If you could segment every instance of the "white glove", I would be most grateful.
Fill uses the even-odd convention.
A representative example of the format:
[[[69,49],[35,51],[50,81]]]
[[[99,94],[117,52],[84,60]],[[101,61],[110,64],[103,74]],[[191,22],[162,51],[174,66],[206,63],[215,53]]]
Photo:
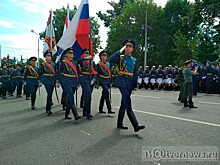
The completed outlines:
[[[137,89],[133,89],[131,93],[132,94],[134,94],[136,90]]]
[[[26,85],[26,81],[24,81],[23,84]]]
[[[2,83],[0,81],[0,86],[2,86]]]
[[[94,78],[90,83],[90,85],[94,85],[95,81]]]
[[[92,59],[92,56],[90,55],[86,57],[84,57],[85,60],[89,60]]]
[[[123,46],[119,51],[121,52],[119,53],[122,53],[126,47],[127,46]]]

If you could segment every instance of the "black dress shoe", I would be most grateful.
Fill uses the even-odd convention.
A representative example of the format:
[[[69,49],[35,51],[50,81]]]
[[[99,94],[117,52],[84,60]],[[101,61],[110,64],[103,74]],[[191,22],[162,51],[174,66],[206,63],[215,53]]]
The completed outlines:
[[[99,111],[99,113],[107,113],[104,111]]]
[[[32,111],[33,110],[37,108],[34,106],[31,107]]]
[[[51,116],[52,114],[52,112],[50,111],[48,111],[46,112],[48,116]]]
[[[117,125],[117,128],[121,129],[126,130],[129,128],[123,125]]]
[[[88,120],[92,120],[93,116],[92,115],[88,115],[86,116]]]
[[[189,108],[198,108],[193,105],[190,105]]]
[[[72,119],[69,115],[64,117],[66,118],[64,119],[68,119],[68,120]]]
[[[135,132],[139,132],[137,131],[141,130],[145,128],[145,126],[141,126],[137,125],[134,129]]]
[[[75,118],[75,120],[79,120],[81,117],[77,115]]]
[[[108,111],[108,114],[114,114],[116,113],[112,111]]]

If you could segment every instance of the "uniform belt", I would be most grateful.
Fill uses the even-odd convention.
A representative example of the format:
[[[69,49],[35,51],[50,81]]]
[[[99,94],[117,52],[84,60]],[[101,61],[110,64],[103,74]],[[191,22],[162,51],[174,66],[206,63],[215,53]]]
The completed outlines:
[[[212,73],[207,73],[207,75],[212,75]]]
[[[94,74],[91,72],[80,72],[83,74]]]
[[[111,77],[109,76],[99,75],[100,78],[104,78],[107,79]]]
[[[131,76],[132,78],[133,74],[133,73],[126,72],[122,71],[119,71],[119,75],[124,75]]]
[[[39,77],[31,76],[27,76],[27,78],[31,78],[36,79]]]
[[[172,74],[168,74],[168,76],[172,76]]]
[[[2,75],[1,77],[9,78],[8,77],[10,76],[6,75]]]
[[[22,78],[22,76],[16,76],[16,78]]]
[[[72,78],[77,76],[75,75],[69,74],[61,73],[63,76],[67,77],[71,77]]]
[[[12,77],[10,78],[15,79],[17,77]]]
[[[162,76],[162,74],[159,74],[159,76]]]
[[[51,74],[42,74],[45,76],[49,77],[53,77],[55,75]]]
[[[153,76],[155,76],[155,74],[150,75]]]
[[[200,73],[195,73],[198,74]]]

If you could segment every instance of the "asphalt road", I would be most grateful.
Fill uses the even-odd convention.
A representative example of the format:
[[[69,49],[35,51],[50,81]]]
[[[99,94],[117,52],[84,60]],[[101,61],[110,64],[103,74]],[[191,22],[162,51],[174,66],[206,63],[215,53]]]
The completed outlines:
[[[124,124],[130,128],[126,131],[116,129],[116,125],[118,109],[120,102],[120,95],[118,89],[112,89],[112,105],[116,114],[110,116],[106,114],[98,114],[98,106],[101,89],[95,89],[93,93],[92,106],[92,113],[94,117],[92,121],[83,118],[78,121],[70,120],[64,120],[64,112],[58,103],[54,95],[53,99],[54,105],[52,108],[53,115],[49,117],[45,115],[45,105],[46,95],[45,90],[41,87],[41,96],[37,96],[36,106],[36,110],[30,110],[30,100],[26,101],[24,97],[20,98],[10,97],[6,100],[0,100],[0,165],[99,165],[114,165],[118,164],[123,165],[156,164],[165,165],[220,165],[220,158],[217,160],[192,159],[188,160],[175,160],[171,158],[168,160],[153,160],[143,161],[147,158],[142,153],[142,147],[156,146],[157,147],[166,146],[183,148],[189,145],[203,153],[203,148],[211,146],[218,149],[220,146],[220,108],[219,95],[214,95],[198,94],[198,96],[193,98],[195,104],[199,108],[190,110],[182,107],[184,106],[177,101],[178,92],[174,92],[143,90],[136,91],[132,96],[133,108],[140,124],[147,126],[144,130],[137,133],[134,132],[127,116],[125,116]],[[78,98],[80,98],[81,90],[78,90]],[[62,90],[58,89],[59,96]],[[79,110],[79,114],[82,115],[82,110]]]

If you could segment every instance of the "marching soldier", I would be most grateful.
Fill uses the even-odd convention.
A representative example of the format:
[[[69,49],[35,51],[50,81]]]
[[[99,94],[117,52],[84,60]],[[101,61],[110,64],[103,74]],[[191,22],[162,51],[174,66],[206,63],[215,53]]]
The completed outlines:
[[[47,93],[46,108],[46,113],[48,116],[52,115],[51,109],[52,103],[52,97],[55,85],[56,85],[56,70],[55,65],[52,61],[51,63],[52,57],[52,52],[48,51],[47,50],[44,54],[45,59],[46,57],[46,62],[42,63],[40,69],[40,71],[41,81],[45,88]]]
[[[1,80],[2,86],[2,99],[7,99],[6,95],[9,85],[9,79],[10,73],[7,67],[7,64],[6,63],[2,63],[2,67],[0,71]]]
[[[31,57],[29,60],[31,64],[26,67],[24,74],[24,79],[26,82],[26,89],[30,90],[31,100],[31,108],[32,110],[36,109],[35,105],[36,97],[36,93],[39,86],[39,69],[36,65],[37,58],[35,57]],[[26,92],[26,95],[28,98],[27,94]]]
[[[22,66],[21,64],[16,64],[16,71],[15,72],[16,82],[17,94],[16,92],[17,98],[19,97],[23,97],[21,96],[22,94],[22,86],[23,82],[22,77],[23,77],[23,73],[24,69],[23,71]]]
[[[15,93],[16,85],[16,81],[15,70],[15,66],[13,65],[11,66],[10,75],[10,85],[8,86],[10,86],[9,90],[10,96],[13,96],[14,91]]]
[[[71,108],[75,120],[79,120],[81,117],[78,115],[76,107],[74,100],[74,95],[79,83],[78,80],[79,77],[78,72],[78,67],[77,62],[73,60],[74,54],[74,52],[72,48],[67,48],[62,54],[62,56],[66,56],[67,57],[66,59],[61,61],[60,68],[60,74],[59,76],[60,82],[64,91],[65,97],[67,103],[66,104],[65,119],[71,119],[70,115],[69,117],[70,110]]]
[[[114,63],[117,64],[118,70],[118,76],[115,85],[119,88],[122,98],[118,116],[117,127],[117,128],[124,129],[129,129],[123,125],[123,120],[126,109],[128,117],[134,128],[134,131],[137,132],[145,128],[145,126],[141,126],[139,125],[134,113],[132,109],[131,100],[131,94],[133,89],[137,88],[137,59],[136,59],[131,55],[135,46],[135,42],[132,40],[125,40],[123,44],[123,48],[122,48],[114,54],[109,59],[110,63]],[[121,54],[125,49],[125,55],[121,55]]]
[[[100,61],[97,65],[98,76],[98,80],[99,84],[102,88],[102,93],[99,105],[99,113],[105,113],[107,112],[103,111],[104,102],[105,100],[108,111],[109,114],[113,114],[116,113],[112,111],[112,109],[110,99],[110,95],[109,90],[111,87],[111,76],[110,65],[107,61],[106,63],[107,57],[107,52],[104,50],[99,53]]]
[[[79,66],[80,64],[81,72],[80,83],[82,87],[83,93],[83,116],[84,116],[88,117],[86,118],[90,120],[94,117],[91,114],[91,103],[92,93],[95,83],[97,79],[97,73],[95,64],[92,60],[91,62],[92,57],[93,56],[89,55],[89,49],[84,49],[82,52],[84,56],[84,58],[80,58],[78,61]]]

